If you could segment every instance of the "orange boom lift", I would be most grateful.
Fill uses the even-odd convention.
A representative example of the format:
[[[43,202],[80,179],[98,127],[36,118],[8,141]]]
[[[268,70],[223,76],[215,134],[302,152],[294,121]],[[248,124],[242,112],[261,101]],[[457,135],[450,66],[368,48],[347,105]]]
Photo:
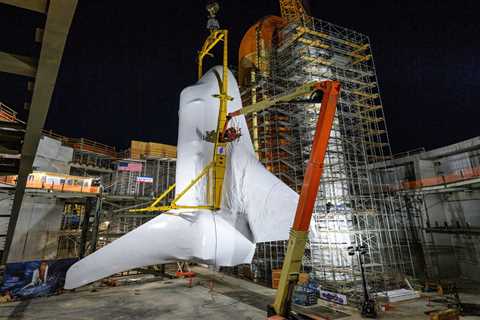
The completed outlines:
[[[275,300],[273,305],[269,306],[268,311],[269,319],[286,319],[291,318],[290,311],[291,300],[294,288],[298,281],[302,261],[308,236],[308,232],[314,206],[317,196],[321,177],[323,173],[323,165],[332,126],[340,89],[340,85],[338,81],[323,81],[318,83],[317,87],[323,94],[319,116],[317,122],[315,135],[312,144],[312,149],[305,173],[304,180],[293,224],[288,242],[286,257],[284,261]]]

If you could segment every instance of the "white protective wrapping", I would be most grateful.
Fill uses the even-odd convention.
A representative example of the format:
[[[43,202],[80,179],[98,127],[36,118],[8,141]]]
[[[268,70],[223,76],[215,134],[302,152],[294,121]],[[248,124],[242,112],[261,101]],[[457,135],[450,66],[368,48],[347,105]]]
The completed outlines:
[[[227,167],[223,189],[221,210],[214,212],[207,210],[174,210],[160,215],[92,254],[74,264],[67,272],[65,288],[70,289],[78,287],[122,271],[138,267],[184,260],[189,260],[219,266],[232,266],[244,263],[250,263],[253,257],[256,242],[283,240],[288,239],[289,230],[292,224],[298,200],[297,194],[262,166],[255,156],[245,118],[242,114],[232,120],[243,134],[239,139],[229,144],[227,151]],[[194,85],[183,90],[180,99],[178,145],[177,150],[176,193],[181,192],[204,168],[213,158],[213,144],[204,140],[206,131],[216,130],[218,116],[219,100],[213,96],[219,93],[219,83],[223,68],[215,67],[208,72]],[[206,179],[202,179],[184,195],[178,204],[193,206],[206,204]],[[241,107],[240,93],[233,75],[229,72],[229,81],[228,94],[234,98],[228,104],[228,111],[233,112]]]

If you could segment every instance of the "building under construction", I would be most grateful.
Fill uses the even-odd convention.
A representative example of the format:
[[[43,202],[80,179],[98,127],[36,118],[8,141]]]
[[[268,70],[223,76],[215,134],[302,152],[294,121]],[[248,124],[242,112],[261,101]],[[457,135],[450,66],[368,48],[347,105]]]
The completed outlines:
[[[389,159],[391,154],[375,67],[368,36],[306,15],[288,21],[272,16],[264,18],[248,30],[242,41],[240,49],[239,81],[242,85],[244,104],[260,101],[287,92],[304,83],[328,79],[341,81],[342,88],[324,167],[324,174],[315,207],[315,224],[318,236],[310,240],[310,249],[304,259],[304,269],[312,272],[327,290],[342,293],[353,298],[360,293],[360,272],[358,262],[348,254],[348,247],[364,245],[368,248],[366,263],[369,285],[376,291],[383,291],[397,286],[398,274],[413,274],[410,241],[406,217],[401,198],[390,190],[389,186],[377,177],[385,167],[385,160]],[[299,192],[303,182],[303,175],[310,152],[312,139],[320,106],[316,104],[300,103],[290,104],[286,103],[252,115],[250,119],[251,132],[259,159],[273,173]],[[272,270],[281,268],[287,243],[259,243],[254,262],[255,277],[260,281],[271,283]],[[375,170],[371,169],[374,162]]]

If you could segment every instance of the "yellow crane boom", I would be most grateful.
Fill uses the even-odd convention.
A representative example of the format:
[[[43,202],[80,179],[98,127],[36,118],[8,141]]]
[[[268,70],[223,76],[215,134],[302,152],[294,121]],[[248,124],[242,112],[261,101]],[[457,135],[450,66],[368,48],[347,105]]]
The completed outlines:
[[[302,0],[279,0],[281,13],[282,17],[289,21],[289,22],[298,20],[302,18],[306,13],[301,1]]]

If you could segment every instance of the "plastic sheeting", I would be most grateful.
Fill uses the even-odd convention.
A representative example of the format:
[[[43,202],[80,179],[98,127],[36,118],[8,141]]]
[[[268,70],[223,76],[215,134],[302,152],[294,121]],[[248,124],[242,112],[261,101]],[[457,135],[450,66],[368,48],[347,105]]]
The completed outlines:
[[[78,287],[122,271],[134,268],[183,260],[189,260],[219,266],[232,266],[244,263],[250,263],[253,257],[256,242],[287,240],[298,200],[298,195],[281,181],[263,167],[255,156],[244,115],[233,118],[232,122],[236,127],[241,129],[242,135],[239,139],[229,144],[227,150],[227,168],[223,188],[221,209],[215,212],[207,210],[173,210],[160,215],[73,265],[67,273],[65,288],[70,289]],[[197,84],[184,89],[180,98],[178,143],[177,150],[176,193],[181,192],[204,168],[212,160],[214,144],[205,140],[207,131],[216,130],[218,115],[219,100],[213,96],[219,93],[219,86],[222,73],[222,67],[215,67],[205,74]],[[206,204],[206,177],[187,192],[177,204],[193,206]],[[232,112],[242,107],[238,86],[230,72],[228,94],[234,98],[228,104],[228,111]]]

